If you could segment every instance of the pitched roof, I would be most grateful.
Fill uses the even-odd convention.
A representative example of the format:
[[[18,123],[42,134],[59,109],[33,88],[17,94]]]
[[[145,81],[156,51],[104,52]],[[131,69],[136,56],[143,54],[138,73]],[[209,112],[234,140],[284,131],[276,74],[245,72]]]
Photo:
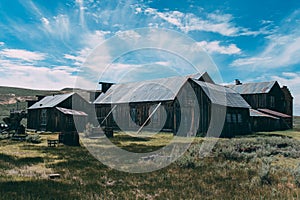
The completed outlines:
[[[280,119],[279,118],[269,115],[254,109],[250,109],[250,117],[264,117],[276,119]]]
[[[47,108],[51,108],[56,106],[65,100],[70,97],[74,94],[76,94],[73,92],[71,93],[63,94],[59,95],[55,95],[47,96],[42,99],[34,104],[30,107],[27,109],[32,109]]]
[[[291,118],[291,116],[283,113],[278,112],[273,110],[267,109],[257,109],[260,111],[274,116],[284,118]]]
[[[171,77],[169,78],[157,79],[137,82],[127,83],[112,85],[106,93],[102,93],[94,102],[96,104],[113,104],[135,102],[144,102],[163,101],[174,100],[183,85],[187,81],[188,77]]]
[[[69,109],[58,107],[56,107],[56,109],[63,113],[63,114],[77,116],[88,116],[85,112],[81,111],[80,111]]]
[[[229,107],[246,108],[250,108],[250,105],[244,100],[240,94],[233,90],[229,88],[219,85],[204,82],[195,80],[191,80],[193,81],[200,86],[211,101],[214,104],[221,105]]]
[[[274,85],[275,85],[276,81],[273,81],[269,82],[265,82],[251,83],[247,83],[239,85],[228,85],[226,86],[232,89],[241,94],[255,94],[266,93],[270,92],[270,91]]]
[[[198,73],[190,75],[189,77],[197,80],[206,82],[214,84],[215,83],[212,79],[207,72],[203,72],[205,73]]]

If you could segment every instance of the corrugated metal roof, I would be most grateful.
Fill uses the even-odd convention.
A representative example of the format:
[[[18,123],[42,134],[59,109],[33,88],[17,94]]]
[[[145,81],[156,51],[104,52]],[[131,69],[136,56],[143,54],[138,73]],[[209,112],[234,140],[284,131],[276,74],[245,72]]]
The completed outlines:
[[[214,84],[212,84],[200,81],[192,80],[200,86],[211,101],[212,103],[229,107],[246,108],[250,108],[250,105],[244,100],[240,94],[229,88],[222,86]]]
[[[57,95],[55,95],[47,96],[42,99],[34,104],[30,107],[27,109],[33,109],[46,108],[50,108],[54,107],[65,100],[70,97],[75,93],[73,91],[72,93]]]
[[[198,80],[214,84],[214,82],[207,72],[203,72],[205,73],[198,73],[190,75],[188,77]]]
[[[267,82],[251,83],[247,83],[239,85],[228,85],[227,87],[231,88],[232,89],[241,94],[255,94],[266,93],[270,92],[270,91],[276,82],[277,81],[270,81],[272,82]]]
[[[257,109],[260,111],[274,116],[284,118],[291,118],[291,116],[289,115],[287,115],[283,113],[278,112],[273,110],[267,109]]]
[[[254,109],[250,109],[250,116],[253,117],[266,117],[275,119],[279,119],[279,118],[269,115]]]
[[[141,102],[146,102],[163,101],[174,100],[177,95],[179,91],[186,81],[187,81],[188,77],[169,77],[171,78],[166,78],[137,82],[127,83],[112,85],[106,93],[102,93],[94,102],[96,104],[116,104],[120,103]]]
[[[74,110],[58,107],[56,107],[56,109],[63,113],[63,114],[77,116],[88,116],[85,112],[81,111]]]

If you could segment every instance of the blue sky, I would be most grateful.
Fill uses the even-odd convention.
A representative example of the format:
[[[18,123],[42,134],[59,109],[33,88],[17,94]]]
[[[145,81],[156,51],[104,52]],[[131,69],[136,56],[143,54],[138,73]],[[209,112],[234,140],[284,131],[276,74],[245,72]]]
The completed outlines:
[[[93,49],[115,35],[125,31],[148,27],[153,28],[165,28],[180,32],[193,39],[195,43],[205,49],[217,66],[224,83],[233,83],[234,79],[238,78],[243,82],[265,81],[278,80],[281,85],[286,85],[290,88],[295,99],[295,113],[300,115],[300,74],[300,1],[296,0],[287,1],[255,0],[250,1],[246,0],[242,1],[231,0],[227,1],[211,0],[207,1],[191,0],[122,1],[72,0],[63,1],[53,0],[49,1],[39,0],[1,0],[0,8],[0,85],[45,89],[58,89],[74,86],[86,57],[91,53]],[[130,69],[130,65],[141,64],[147,67],[148,73],[153,73],[153,69],[159,72],[157,76],[167,75],[168,53],[141,51],[116,59],[114,65],[114,76],[119,75]],[[144,75],[143,79],[149,78],[146,73],[140,73]],[[182,60],[175,63],[184,65]],[[109,52],[105,52],[105,56],[111,56]],[[138,64],[135,58],[140,58]]]

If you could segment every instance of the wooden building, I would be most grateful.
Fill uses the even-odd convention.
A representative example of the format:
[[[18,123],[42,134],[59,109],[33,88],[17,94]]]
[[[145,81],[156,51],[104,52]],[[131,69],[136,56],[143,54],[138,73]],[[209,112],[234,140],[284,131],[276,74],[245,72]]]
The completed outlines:
[[[287,87],[280,88],[280,87],[277,81],[265,82],[251,83],[247,83],[243,84],[237,80],[235,85],[228,85],[228,87],[232,89],[241,94],[243,98],[247,101],[250,106],[254,109],[263,112],[259,109],[265,109],[264,113],[271,115],[277,118],[279,118],[281,126],[279,130],[291,129],[293,126],[292,116],[293,116],[292,108],[293,102],[293,98]],[[258,116],[254,116],[257,118]]]
[[[87,113],[79,110],[85,110],[89,107],[89,103],[79,95],[76,93],[67,93],[69,94],[53,95],[44,97],[29,107],[28,109],[27,128],[42,131],[62,132],[63,131],[73,131],[77,130],[81,131],[84,129],[87,122]],[[74,120],[76,120],[76,127],[74,121]]]
[[[181,135],[186,136],[195,134],[217,136],[219,131],[225,137],[230,137],[236,134],[245,133],[249,133],[250,129],[249,124],[249,106],[245,100],[236,92],[228,88],[214,84],[206,72],[205,76],[197,75],[182,77],[174,77],[138,82],[112,85],[107,91],[99,96],[94,103],[95,105],[99,123],[103,126],[113,127],[114,129],[131,130],[137,132],[142,130],[155,131],[170,131],[177,135]],[[212,83],[203,82],[208,79]]]
[[[271,115],[264,113],[254,109],[250,109],[250,117],[251,127],[251,131],[255,132],[264,131],[273,131],[280,130],[281,125],[280,124],[280,119]]]
[[[287,87],[288,86],[283,86],[281,89],[284,95],[284,102],[283,109],[283,113],[289,115],[289,116],[293,116],[293,99],[292,95],[290,91]]]

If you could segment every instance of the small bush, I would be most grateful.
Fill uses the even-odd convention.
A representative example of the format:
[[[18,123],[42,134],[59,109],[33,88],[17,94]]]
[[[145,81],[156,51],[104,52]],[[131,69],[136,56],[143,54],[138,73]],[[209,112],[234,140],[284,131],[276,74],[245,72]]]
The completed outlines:
[[[292,175],[293,173],[294,180],[297,187],[300,187],[300,162],[295,169],[294,168]]]
[[[26,142],[32,143],[36,144],[41,143],[41,136],[40,138],[39,134],[36,134],[32,135],[28,135],[26,138]]]

